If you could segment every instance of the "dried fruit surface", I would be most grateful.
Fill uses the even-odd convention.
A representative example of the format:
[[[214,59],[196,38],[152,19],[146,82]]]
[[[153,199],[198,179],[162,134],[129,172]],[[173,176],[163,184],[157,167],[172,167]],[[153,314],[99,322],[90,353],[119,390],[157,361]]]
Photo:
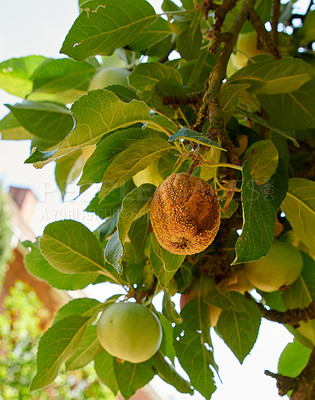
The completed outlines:
[[[193,254],[201,252],[209,246],[213,240],[219,228],[220,222],[220,209],[218,199],[212,187],[205,181],[188,173],[174,173],[167,178],[155,191],[151,204],[150,218],[154,232],[158,241],[162,247],[175,254]]]

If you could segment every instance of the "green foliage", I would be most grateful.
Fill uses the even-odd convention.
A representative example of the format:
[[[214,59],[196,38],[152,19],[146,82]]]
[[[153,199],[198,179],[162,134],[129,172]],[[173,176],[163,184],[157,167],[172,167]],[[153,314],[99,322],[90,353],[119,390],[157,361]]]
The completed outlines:
[[[47,317],[46,311],[37,298],[35,293],[19,281],[11,290],[10,295],[6,297],[5,302],[6,312],[0,315],[0,385],[0,391],[2,400],[14,400],[18,398],[25,400],[50,400],[54,398],[73,399],[83,400],[87,398],[92,398],[98,400],[115,398],[108,387],[100,384],[92,365],[87,365],[81,370],[70,368],[70,373],[63,370],[55,381],[46,388],[31,392],[29,386],[36,370],[35,362],[36,348],[43,333],[40,323]]]
[[[225,16],[221,37],[214,27],[215,15],[205,7],[208,2],[182,0],[180,7],[170,0],[162,1],[163,16],[157,14],[147,0],[92,0],[79,2],[80,12],[64,41],[60,52],[68,56],[56,60],[34,55],[3,61],[0,65],[0,87],[23,100],[8,107],[10,111],[0,122],[1,135],[4,140],[32,140],[32,152],[26,161],[38,168],[56,161],[55,179],[63,197],[66,193],[68,184],[79,177],[80,194],[89,187],[100,183],[100,188],[85,210],[104,220],[94,232],[78,221],[66,220],[49,223],[37,243],[24,243],[29,250],[25,258],[26,267],[33,274],[59,289],[72,290],[103,282],[119,284],[128,292],[126,296],[153,309],[152,302],[158,293],[163,292],[163,303],[159,315],[163,331],[162,344],[157,353],[144,363],[121,362],[101,348],[95,329],[98,314],[119,298],[109,298],[103,303],[90,299],[78,299],[70,302],[57,312],[53,326],[43,335],[38,348],[36,374],[33,361],[27,377],[34,376],[31,387],[43,393],[64,367],[68,370],[84,369],[92,360],[99,378],[115,395],[119,390],[126,399],[156,375],[183,393],[199,392],[209,400],[216,389],[215,380],[219,377],[210,334],[214,328],[241,363],[255,345],[262,315],[258,306],[242,294],[232,291],[244,263],[261,259],[268,254],[275,236],[284,241],[293,234],[295,247],[303,254],[303,271],[294,283],[270,294],[261,292],[261,303],[282,311],[306,307],[314,300],[314,239],[315,211],[313,170],[315,119],[314,86],[315,82],[314,11],[301,16],[301,27],[292,24],[293,2],[281,5],[280,20],[284,28],[278,35],[281,60],[268,41],[263,41],[265,54],[242,54],[249,62],[240,70],[233,62],[232,52],[237,53],[236,38],[227,32],[253,32],[254,28],[242,15],[248,4],[254,5],[263,22],[271,21],[273,1],[239,1]],[[150,203],[157,187],[147,183],[135,188],[132,177],[154,163],[163,179],[176,172],[188,172],[207,181],[220,199],[221,228],[210,246],[198,254],[183,255],[173,254],[161,247],[150,225]],[[315,342],[315,319],[288,327],[295,337],[295,342],[287,347],[280,359],[279,370],[292,376],[300,373]],[[128,87],[112,84],[103,89],[89,90],[92,79],[109,68],[123,68],[128,78]],[[212,278],[213,285],[205,297],[198,293],[179,312],[175,308],[173,295],[186,294],[201,275]],[[222,309],[216,327],[210,328],[209,309],[212,305]],[[176,359],[188,375],[186,381],[175,367]],[[34,360],[35,342],[30,345],[30,359]],[[285,222],[278,219],[282,211],[286,214]],[[264,38],[260,27],[258,37]],[[161,194],[166,200],[169,192]]]
[[[0,285],[1,287],[6,271],[7,263],[11,256],[11,244],[10,246],[11,239],[11,235],[12,235],[10,227],[10,217],[8,209],[9,207],[5,199],[2,188],[0,184]]]

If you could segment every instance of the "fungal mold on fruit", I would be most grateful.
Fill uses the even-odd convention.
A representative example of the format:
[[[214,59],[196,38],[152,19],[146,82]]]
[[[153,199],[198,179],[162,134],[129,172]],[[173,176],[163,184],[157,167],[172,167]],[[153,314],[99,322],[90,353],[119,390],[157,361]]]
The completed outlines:
[[[153,230],[158,241],[161,246],[173,254],[196,254],[206,249],[214,239],[220,226],[220,208],[217,196],[213,188],[205,181],[188,173],[174,173],[167,178],[155,191],[151,204],[150,217]]]

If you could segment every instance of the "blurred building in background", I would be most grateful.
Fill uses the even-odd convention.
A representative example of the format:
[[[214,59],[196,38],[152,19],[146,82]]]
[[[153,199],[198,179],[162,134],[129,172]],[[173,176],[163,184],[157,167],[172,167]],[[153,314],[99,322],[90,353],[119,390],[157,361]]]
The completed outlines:
[[[56,311],[74,297],[85,297],[84,291],[78,290],[70,293],[51,287],[46,281],[39,279],[28,272],[24,265],[23,259],[28,250],[21,244],[27,240],[34,242],[36,237],[30,226],[31,220],[38,201],[32,190],[27,188],[10,187],[8,194],[4,200],[0,212],[0,224],[7,225],[8,230],[0,227],[0,251],[6,258],[3,266],[2,277],[0,281],[0,314],[5,313],[5,304],[7,299],[19,290],[15,283],[21,281],[34,291],[43,308],[43,312],[34,314],[34,323],[39,320],[38,332],[29,334],[30,340],[42,335],[42,332],[50,326]],[[21,395],[21,390],[28,390],[29,381],[23,384],[22,380],[31,379],[34,372],[30,373],[28,377],[24,376],[22,372],[26,364],[23,360],[23,353],[19,358],[20,362],[18,365],[14,359],[14,349],[9,350],[12,344],[8,342],[8,349],[0,349],[0,365],[2,356],[6,358],[2,363],[6,370],[5,376],[0,375],[0,391],[10,391],[11,383],[15,388],[16,394]],[[161,399],[149,384],[135,392],[130,400],[157,400]],[[69,380],[65,380],[63,384],[59,383],[59,386],[49,385],[47,389],[47,399],[56,399],[55,394],[65,390]],[[13,305],[8,314],[9,324],[13,330],[16,319],[22,319],[23,311],[15,310]],[[87,372],[83,369],[72,373],[71,378],[76,385],[83,381]],[[104,392],[95,394],[90,398],[98,398],[100,394],[104,400],[110,400],[114,397],[104,388]],[[36,346],[29,343],[25,352],[26,358],[29,358],[28,351],[34,351],[33,357],[35,357],[35,348],[30,350],[28,347]],[[16,371],[20,371],[20,374],[15,374],[18,382],[14,381],[10,373],[11,368]],[[85,390],[92,392],[94,387],[91,383],[86,388],[82,388],[82,394]],[[74,389],[69,385],[69,392],[63,396],[72,396]],[[94,370],[88,372],[88,375],[94,374],[97,380]],[[26,296],[26,293],[22,289],[21,296]],[[118,394],[118,400],[123,400],[122,396]],[[11,255],[5,255],[11,248]],[[12,399],[5,395],[4,399]],[[9,373],[12,378],[7,379]],[[16,331],[13,336],[18,336]],[[1,240],[4,244],[1,248]],[[97,383],[96,379],[93,384]]]
[[[8,212],[10,216],[10,226],[12,234],[11,241],[12,254],[3,277],[2,286],[0,290],[0,312],[4,311],[3,303],[5,296],[9,294],[10,288],[14,286],[16,281],[20,280],[29,285],[35,291],[38,298],[49,312],[46,321],[43,321],[43,327],[49,327],[54,314],[61,306],[68,302],[71,298],[67,292],[53,288],[45,281],[37,278],[28,272],[25,267],[23,262],[23,258],[27,251],[22,244],[25,240],[36,241],[35,233],[30,229],[30,222],[37,204],[38,200],[34,193],[30,189],[26,188],[10,187],[7,198]]]

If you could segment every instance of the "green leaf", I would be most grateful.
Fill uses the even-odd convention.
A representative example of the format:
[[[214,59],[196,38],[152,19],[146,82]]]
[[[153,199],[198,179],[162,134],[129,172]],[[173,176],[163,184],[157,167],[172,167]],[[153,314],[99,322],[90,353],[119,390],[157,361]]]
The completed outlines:
[[[287,93],[272,95],[259,94],[258,98],[262,107],[268,114],[270,123],[278,127],[289,129],[306,129],[315,127],[315,104],[313,96],[315,89],[315,77],[297,90],[291,93]]]
[[[128,283],[139,291],[149,291],[153,287],[155,279],[151,268],[149,264],[146,264],[146,258],[142,254],[142,258],[139,262],[136,258],[133,251],[135,251],[134,247],[129,244],[131,243],[126,243],[125,247],[126,249],[124,256],[124,277]],[[143,247],[142,243],[140,246]]]
[[[46,260],[41,253],[37,246],[32,246],[31,250],[24,258],[24,262],[25,266],[29,272],[37,277],[46,281],[52,286],[62,290],[76,290],[84,288],[95,281],[99,275],[98,273],[67,274],[61,272],[52,267]]]
[[[92,146],[77,150],[62,158],[56,161],[55,172],[55,179],[62,196],[62,199],[64,199],[68,184],[72,183],[81,173],[87,157],[95,150],[95,146],[93,144]]]
[[[70,59],[65,58],[63,59],[58,59],[50,60],[40,66],[36,71],[33,78],[33,90],[29,97],[32,100],[45,99],[55,101],[66,103],[70,103],[88,90],[89,83],[96,71],[95,66],[88,62],[82,62],[80,63]]]
[[[303,259],[303,268],[302,272],[295,282],[283,293],[282,297],[285,305],[288,309],[297,308],[306,308],[315,298],[315,261],[306,252],[301,252]],[[299,322],[299,326],[296,330],[292,326],[287,326],[288,330],[294,335],[297,340],[307,347],[313,348],[315,344],[315,320],[309,320],[308,322]]]
[[[101,271],[105,272],[104,265],[104,260],[101,248],[96,238],[90,230],[84,225],[76,221],[70,220],[64,220],[51,223],[46,226],[43,235],[39,240],[41,252],[49,263],[55,268],[62,272],[71,274],[76,273]]]
[[[271,123],[267,120],[259,116],[254,113],[244,112],[245,111],[238,108],[237,111],[241,114],[253,121],[269,129],[279,135],[287,139],[292,141],[292,142],[296,147],[300,147],[296,139],[295,138],[295,134],[294,130],[287,130],[279,128]],[[271,110],[272,114],[273,110]]]
[[[121,152],[131,145],[136,143],[140,140],[152,134],[152,130],[140,128],[130,128],[114,132],[105,137],[97,144],[96,149],[92,156],[87,161],[84,167],[82,176],[79,182],[79,185],[89,184],[102,182],[103,175],[114,158]]]
[[[81,368],[96,358],[103,350],[101,345],[98,340],[97,333],[96,329],[97,329],[96,325],[92,325],[87,327],[86,331],[84,333],[80,343],[76,351],[70,359],[66,363],[66,369],[69,371]]]
[[[255,5],[255,9],[257,13],[264,23],[270,20],[270,12],[271,8],[272,0],[256,0]],[[223,26],[224,30],[229,30],[234,21],[238,16],[241,10],[243,5],[241,2],[237,2],[235,6],[228,13],[224,21]],[[241,33],[247,33],[253,31],[253,27],[251,23],[245,22],[242,28]],[[192,0],[186,0],[188,2]]]
[[[85,211],[89,212],[93,212],[97,215],[102,219],[109,217],[113,215],[121,208],[121,204],[123,199],[129,192],[135,188],[132,180],[131,180],[125,184],[125,185],[115,189],[108,194],[101,202],[99,199],[99,194],[97,193],[88,206]]]
[[[209,331],[210,327],[210,320],[208,308],[204,302],[200,299],[194,299],[187,303],[182,310],[181,314],[184,322],[176,327],[174,331],[174,344],[177,356],[181,365],[190,377],[191,383],[195,389],[203,395],[208,400],[216,389],[214,381],[214,375],[211,367],[216,368],[213,358],[212,347]],[[207,348],[204,344],[208,344]]]
[[[165,55],[170,53],[172,51],[173,45],[173,36],[172,34],[167,36],[163,40],[148,48],[144,50],[141,50],[141,53],[150,57],[156,57],[160,58],[165,57]]]
[[[281,205],[281,209],[283,210],[293,229],[302,241],[308,248],[311,252],[315,249],[315,236],[314,232],[315,220],[315,182],[301,178],[293,178],[289,180],[289,186],[287,194]]]
[[[39,344],[37,356],[37,372],[32,381],[30,388],[30,390],[40,389],[53,381],[58,374],[61,364],[71,357],[79,344],[88,322],[90,318],[78,316],[72,316],[62,320],[55,324],[45,332]]]
[[[57,312],[54,319],[54,323],[58,322],[65,318],[72,316],[78,316],[91,317],[96,316],[101,309],[104,308],[104,304],[94,299],[86,298],[77,298],[79,299],[74,299],[70,301],[60,308]]]
[[[252,144],[247,150],[244,155],[244,159],[248,161],[248,165],[251,175],[255,180],[257,185],[265,184],[273,175],[276,171],[278,165],[279,157],[278,151],[274,144],[273,144],[271,140],[261,140]]]
[[[244,161],[242,172],[243,176],[242,189],[243,225],[242,232],[235,245],[236,257],[232,264],[236,264],[254,261],[259,259],[267,254],[273,240],[275,226],[276,216],[275,210],[271,203],[266,199],[251,176],[249,171],[248,162]]]
[[[262,192],[264,196],[273,206],[277,211],[286,195],[288,188],[288,172],[286,167],[282,159],[280,158],[276,172],[272,176],[267,182],[259,187]]]
[[[213,167],[212,164],[216,164],[220,162],[221,155],[221,151],[219,148],[215,147],[204,147],[206,148],[201,148],[199,154],[201,158],[202,158],[204,162],[202,164],[200,170],[200,178],[205,179],[203,180],[207,181],[211,179],[215,176],[217,171],[217,167]]]
[[[307,307],[315,298],[315,262],[306,252],[301,252],[303,259],[303,268],[302,272],[295,282],[284,292],[282,296],[285,305],[288,309],[299,308],[297,307],[303,308]]]
[[[229,218],[235,213],[239,206],[239,203],[233,200],[231,200],[226,211],[221,211],[221,219],[224,218],[230,219]],[[220,204],[222,208],[225,206],[225,198],[219,200]]]
[[[159,134],[157,133],[149,138],[145,138],[135,144],[133,144],[116,156],[106,170],[103,179],[103,183],[99,195],[100,200],[101,200],[114,189],[126,183],[134,175],[145,168],[157,159],[169,152],[173,151],[177,151],[174,145],[172,145],[166,140],[161,138]]]
[[[163,301],[163,314],[170,322],[174,323],[179,324],[182,322],[182,318],[177,312],[175,308],[175,305],[171,299],[171,297],[169,293],[168,292],[164,292]]]
[[[47,163],[65,155],[79,148],[85,147],[96,143],[100,140],[102,136],[120,128],[139,122],[150,121],[150,117],[149,110],[145,103],[135,100],[129,103],[124,103],[113,93],[104,89],[92,90],[74,102],[71,108],[71,112],[76,121],[75,127],[67,136],[56,151],[48,154],[42,153],[38,155],[35,160],[37,167],[41,167]],[[26,161],[33,162],[33,158]]]
[[[148,63],[143,63],[138,65],[129,76],[129,84],[133,87],[139,90],[152,90],[153,88],[159,81],[167,79],[174,80],[182,84],[182,79],[180,74],[175,68],[156,62],[150,62]]]
[[[151,263],[154,273],[159,280],[161,286],[165,288],[185,259],[185,255],[176,255],[169,252],[165,249],[161,247],[156,238],[155,235],[152,235],[152,239],[150,253],[150,259]]]
[[[152,128],[163,132],[167,131],[169,133],[175,133],[177,129],[177,125],[171,120],[161,115],[154,115],[151,120],[147,125],[148,128]]]
[[[12,105],[6,105],[20,124],[24,128],[31,133],[41,138],[50,143],[54,144],[60,141],[70,132],[73,127],[73,120],[68,109],[60,104],[49,102],[33,102],[26,100],[26,101]]]
[[[200,23],[196,23],[191,27],[190,27],[179,34],[176,41],[176,49],[181,55],[183,59],[190,60],[196,59],[199,55],[202,41],[202,34],[200,28]]]
[[[149,211],[151,199],[156,188],[154,185],[148,184],[144,184],[128,193],[122,203],[122,208],[118,217],[117,232],[110,239],[105,249],[105,257],[108,263],[114,266],[120,274],[122,272],[121,261],[123,253],[123,246],[126,240],[130,228],[133,222]]]
[[[309,64],[296,58],[285,57],[284,59],[278,60],[271,59],[261,62],[252,63],[238,71],[230,77],[228,82],[240,82],[249,83],[255,91],[257,93],[262,93],[272,95],[282,93],[289,93],[298,90],[301,86],[314,77],[314,70]]]
[[[159,350],[166,357],[174,364],[175,356],[176,356],[175,351],[175,349],[173,343],[173,327],[171,323],[165,318],[163,314],[159,313],[158,312],[158,317],[160,321],[162,328],[162,341]]]
[[[223,310],[218,320],[217,329],[224,341],[241,363],[242,363],[253,347],[257,339],[259,329],[261,320],[261,313],[258,307],[252,302],[243,296],[239,296],[238,300],[241,307],[241,311],[229,310]]]
[[[129,362],[118,363],[115,358],[114,363],[114,371],[118,385],[120,391],[123,397],[127,400],[140,388],[146,384],[154,377],[154,373],[152,367],[152,362],[151,360],[141,363],[134,364]]]
[[[220,91],[219,98],[220,104],[226,121],[229,121],[232,116],[235,109],[238,103],[239,98],[243,91],[249,88],[250,84],[247,83],[231,84],[227,82],[222,87]]]
[[[308,11],[305,17],[305,19],[303,19],[303,26],[299,29],[298,34],[298,38],[301,37],[300,42],[303,44],[308,44],[314,41],[315,41],[315,10],[310,10],[312,11]]]
[[[71,89],[76,89],[82,92],[87,90],[89,85],[90,80],[96,72],[96,68],[89,62],[77,62],[67,58],[59,59],[50,60],[39,67],[34,74],[33,93],[36,92],[51,93],[62,92]]]
[[[188,288],[191,283],[192,279],[192,271],[191,266],[188,262],[184,261],[180,268],[177,271],[174,277],[178,291],[179,292],[181,293]]]
[[[118,220],[119,213],[120,209],[118,210],[117,210],[115,214],[104,222],[97,230],[99,233],[100,242],[102,242],[112,235],[116,229],[116,227]]]
[[[88,11],[83,10],[72,26],[66,37],[60,52],[66,54],[70,57],[78,61],[82,61],[94,55],[111,55],[115,49],[124,47],[134,41],[144,30],[148,26],[158,18],[152,6],[146,0],[121,0],[118,2],[114,0],[103,0],[101,1],[91,1],[84,6],[93,9]]]
[[[145,28],[137,38],[129,44],[130,48],[135,51],[144,50],[149,48],[159,43],[170,36],[172,32],[170,30],[167,21],[161,17],[158,17],[155,21]]]
[[[132,245],[133,249],[133,254],[135,258],[135,263],[137,264],[141,262],[146,257],[144,253],[146,246],[147,238],[149,233],[150,227],[150,223],[149,214],[147,213],[141,217],[135,220],[132,224],[129,231],[128,235]],[[149,271],[153,274],[152,270]],[[147,268],[149,266],[146,264]]]
[[[0,122],[0,127],[1,139],[4,140],[32,140],[34,136],[23,127],[11,112],[9,112]]]
[[[170,79],[163,79],[158,82],[154,87],[151,92],[151,99],[152,107],[159,112],[167,117],[171,119],[175,117],[177,111],[173,109],[168,105],[164,105],[163,98],[166,97],[170,97],[172,96],[180,98],[185,97],[186,92],[181,83],[177,82],[176,80]],[[147,99],[147,104],[149,101]]]
[[[166,360],[161,352],[158,352],[154,357],[152,361],[155,369],[160,378],[164,380],[167,383],[173,386],[178,392],[183,393],[188,393],[192,395],[194,391],[191,386],[190,382],[186,381],[176,370],[172,364]]]
[[[302,371],[308,362],[311,352],[311,350],[307,348],[295,340],[294,342],[288,344],[283,351],[280,357],[278,364],[278,373],[285,376],[293,377],[297,377]]]
[[[210,359],[208,352],[201,343],[199,335],[195,332],[191,331],[186,331],[184,337],[179,339],[179,342],[175,341],[176,354],[181,365],[190,377],[193,387],[207,399],[210,399],[216,389],[213,377],[213,373],[209,367]]]
[[[33,84],[32,77],[37,68],[47,60],[50,60],[45,57],[36,55],[25,56],[27,57],[16,58],[12,58],[8,60],[4,61],[0,63],[0,88],[12,95],[19,97],[24,98],[31,92]]]
[[[113,363],[115,359],[104,350],[103,352],[96,357],[94,364],[95,369],[97,374],[103,383],[110,388],[114,395],[116,395],[118,391],[118,386],[114,371],[114,367]]]
[[[106,246],[104,254],[105,258],[108,263],[114,267],[119,274],[122,274],[123,271],[121,263],[123,255],[123,247],[119,239],[118,233],[117,229],[112,236],[110,238]]]
[[[184,139],[210,147],[214,147],[224,151],[226,151],[225,149],[221,147],[215,142],[209,139],[205,136],[197,132],[185,127],[183,127],[177,132],[170,136],[169,141],[172,142],[178,139]]]
[[[121,101],[125,102],[129,102],[135,99],[139,100],[139,99],[135,91],[129,87],[123,86],[118,84],[114,84],[112,85],[106,86],[106,90],[108,90],[115,94]]]
[[[204,300],[207,304],[211,304],[224,310],[232,310],[238,312],[245,311],[245,308],[242,302],[243,295],[239,293],[229,290],[223,287],[218,287],[214,286],[215,290],[211,290],[206,296]]]
[[[149,211],[152,197],[156,189],[155,185],[148,184],[144,184],[136,188],[126,195],[122,203],[122,207],[121,211],[119,215],[117,227],[121,243],[124,243],[127,238],[128,233],[131,226],[134,221],[139,218],[145,214]]]

